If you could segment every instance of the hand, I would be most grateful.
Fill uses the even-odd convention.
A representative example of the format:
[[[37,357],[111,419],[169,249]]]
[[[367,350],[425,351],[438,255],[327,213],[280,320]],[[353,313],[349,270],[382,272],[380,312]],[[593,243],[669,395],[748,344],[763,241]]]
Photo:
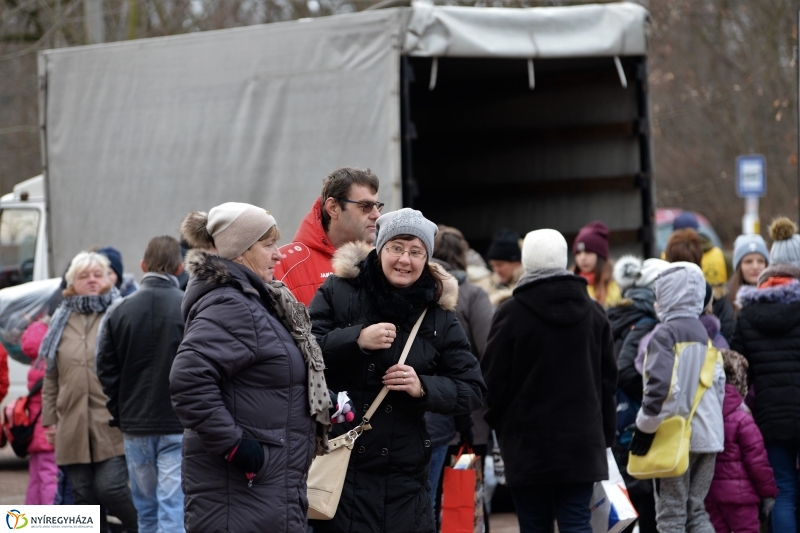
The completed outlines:
[[[417,398],[422,396],[422,385],[413,367],[403,364],[396,364],[388,369],[383,377],[383,384],[388,387],[391,391],[405,391],[411,396]]]
[[[57,427],[54,423],[54,425],[48,426],[44,428],[46,441],[52,446],[55,446],[55,442],[57,429]]]
[[[396,328],[394,324],[390,323],[377,323],[361,330],[357,343],[363,350],[373,350],[386,349],[390,347],[396,337]]]
[[[775,498],[765,498],[762,502],[762,512],[765,518],[769,516],[774,508],[775,502]]]
[[[238,445],[227,455],[227,460],[242,470],[246,475],[250,481],[264,464],[265,458],[263,447],[259,441],[247,438],[242,438]]]
[[[634,431],[630,446],[630,451],[633,455],[642,456],[647,454],[652,444],[655,434],[656,433],[646,433],[642,431],[637,427]]]

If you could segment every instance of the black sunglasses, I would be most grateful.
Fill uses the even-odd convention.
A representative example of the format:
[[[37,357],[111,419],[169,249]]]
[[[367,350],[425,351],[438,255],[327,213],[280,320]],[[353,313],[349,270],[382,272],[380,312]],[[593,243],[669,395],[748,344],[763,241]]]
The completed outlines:
[[[364,214],[369,214],[375,207],[380,213],[385,205],[383,202],[359,201],[355,201],[348,199],[344,198],[340,198],[339,200],[345,202],[357,204]]]

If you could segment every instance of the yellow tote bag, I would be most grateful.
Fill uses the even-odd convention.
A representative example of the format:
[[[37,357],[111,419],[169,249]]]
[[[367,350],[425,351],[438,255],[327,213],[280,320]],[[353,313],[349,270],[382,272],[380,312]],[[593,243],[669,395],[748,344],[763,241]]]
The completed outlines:
[[[714,370],[719,354],[709,339],[706,357],[702,368],[698,387],[688,419],[678,415],[665,419],[657,429],[653,442],[647,454],[643,456],[629,454],[629,460],[627,470],[630,475],[637,479],[645,479],[679,477],[685,473],[688,467],[691,436],[691,421],[704,393],[713,383]]]

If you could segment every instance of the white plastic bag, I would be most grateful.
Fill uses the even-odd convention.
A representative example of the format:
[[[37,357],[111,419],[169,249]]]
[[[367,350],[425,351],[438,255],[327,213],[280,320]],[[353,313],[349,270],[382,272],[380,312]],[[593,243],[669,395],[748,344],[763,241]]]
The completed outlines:
[[[595,483],[594,490],[590,503],[591,513],[591,522],[593,533],[619,533],[637,519],[638,515],[629,498],[626,486],[620,474],[611,449],[607,447],[607,457],[609,476],[608,480]]]
[[[24,364],[30,364],[31,360],[21,352],[20,341],[22,334],[31,323],[41,318],[46,314],[48,302],[55,292],[60,289],[61,278],[54,278],[49,280],[35,281],[7,288],[0,290],[0,340],[7,351],[10,357]]]

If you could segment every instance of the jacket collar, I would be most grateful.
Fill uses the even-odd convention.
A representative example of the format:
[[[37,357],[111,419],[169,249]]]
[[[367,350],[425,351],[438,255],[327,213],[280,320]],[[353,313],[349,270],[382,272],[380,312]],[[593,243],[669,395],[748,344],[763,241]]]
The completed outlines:
[[[330,256],[332,256],[336,251],[323,227],[322,220],[322,210],[321,197],[318,197],[309,213],[302,220],[294,237],[294,242],[301,242],[310,248]]]
[[[200,249],[195,249],[188,252],[185,259],[186,269],[190,276],[190,281],[187,287],[182,307],[184,319],[188,317],[189,311],[196,301],[215,288],[225,285],[234,287],[245,293],[259,297],[266,306],[270,299],[263,281],[247,268]]]
[[[737,307],[743,308],[756,303],[768,303],[789,304],[800,303],[800,282],[796,280],[787,285],[760,289],[756,287],[750,286],[741,287],[737,294],[736,303]]]
[[[142,278],[142,285],[151,284],[157,284],[163,281],[168,283],[177,288],[180,288],[180,283],[176,277],[172,275],[163,274],[159,273],[149,272],[144,274]]]
[[[356,279],[360,273],[362,264],[374,247],[363,241],[355,241],[341,246],[334,255],[332,261],[333,272],[337,276],[344,279]],[[454,311],[457,303],[458,295],[458,281],[440,265],[434,262],[428,262],[432,269],[437,272],[442,280],[443,288],[442,294],[437,303],[442,309]]]

